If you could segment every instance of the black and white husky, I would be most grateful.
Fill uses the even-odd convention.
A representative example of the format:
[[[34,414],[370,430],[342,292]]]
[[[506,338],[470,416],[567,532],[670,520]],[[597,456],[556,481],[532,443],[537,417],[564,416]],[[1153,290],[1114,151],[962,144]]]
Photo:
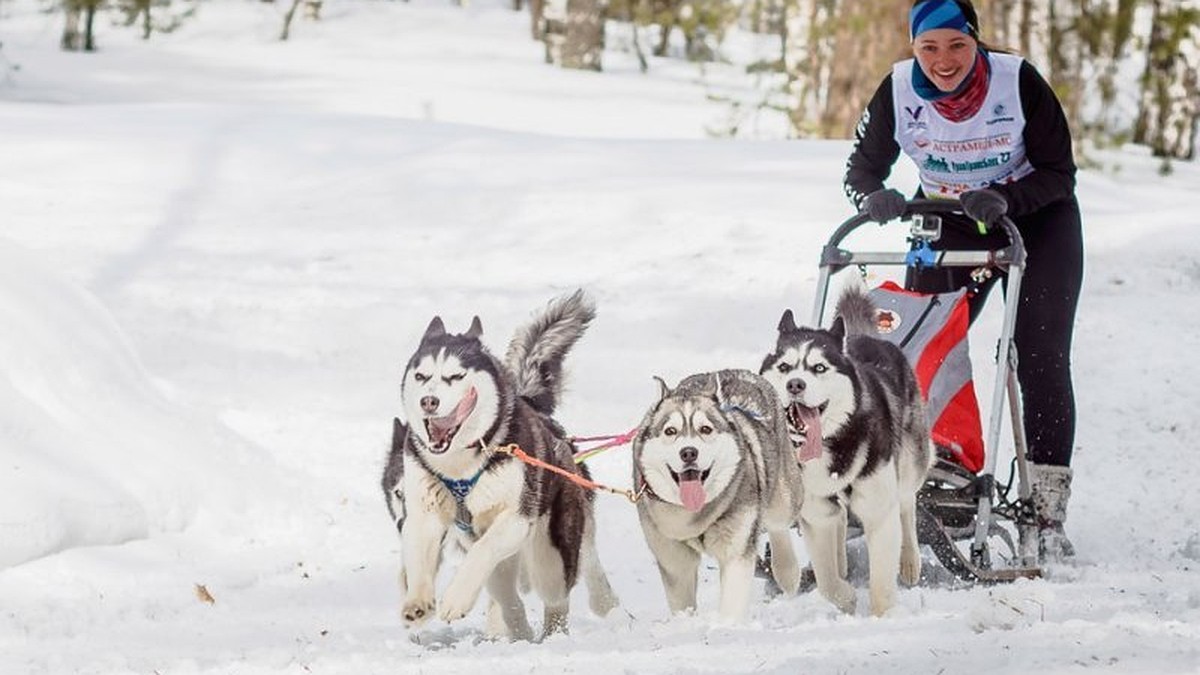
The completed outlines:
[[[797,520],[801,497],[800,473],[791,450],[782,408],[770,383],[752,372],[729,370],[689,376],[671,390],[662,381],[659,401],[649,410],[633,443],[634,484],[646,488],[637,508],[645,538],[657,561],[671,612],[695,609],[698,569],[702,553],[716,558],[720,568],[720,617],[734,622],[745,616],[751,598],[758,534],[767,531],[772,548],[772,572],[777,584],[786,592],[795,593],[801,580],[790,530]]]
[[[784,405],[791,441],[801,467],[805,496],[801,510],[801,527],[820,593],[844,611],[854,612],[857,600],[853,587],[846,581],[846,507],[861,521],[869,559],[871,611],[880,616],[895,604],[897,571],[906,585],[918,582],[921,564],[916,531],[915,499],[933,459],[924,407],[914,373],[899,348],[876,337],[876,314],[874,306],[860,288],[849,287],[838,300],[836,319],[829,330],[797,327],[790,309],[781,318],[775,351],[766,357],[760,371],[773,385]]]
[[[515,335],[503,364],[481,344],[482,327],[477,316],[465,334],[448,334],[440,317],[434,317],[405,370],[401,395],[407,428],[397,421],[393,449],[404,457],[388,499],[402,539],[404,600],[402,613],[407,625],[419,625],[435,613],[444,621],[460,620],[472,609],[484,587],[489,594],[488,634],[530,640],[533,636],[518,589],[518,579],[527,579],[545,603],[543,635],[566,629],[569,593],[581,574],[588,586],[591,609],[602,616],[617,604],[595,550],[592,493],[561,477],[495,450],[512,443],[539,460],[585,475],[587,470],[573,463],[573,446],[551,416],[560,396],[563,358],[594,317],[594,308],[580,291],[551,302],[545,311]],[[455,540],[466,552],[439,600],[434,595],[444,539]]]

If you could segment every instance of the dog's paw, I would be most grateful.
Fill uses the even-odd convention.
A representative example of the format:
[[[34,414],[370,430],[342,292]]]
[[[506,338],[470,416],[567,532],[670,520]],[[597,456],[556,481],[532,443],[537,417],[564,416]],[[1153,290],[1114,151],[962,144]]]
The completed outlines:
[[[402,611],[403,618],[406,625],[412,627],[419,626],[424,623],[432,616],[436,606],[435,600],[432,597],[407,600],[404,605]]]
[[[839,583],[835,584],[828,591],[821,589],[823,595],[840,610],[845,613],[853,615],[856,611],[857,605],[857,594],[853,586],[843,580],[839,580]]]
[[[871,592],[871,612],[873,616],[878,617],[885,616],[896,604],[896,597],[894,592],[879,591],[881,592]]]
[[[478,591],[465,588],[460,584],[452,584],[445,593],[439,607],[438,615],[441,620],[452,622],[464,618],[474,606],[478,598]]]

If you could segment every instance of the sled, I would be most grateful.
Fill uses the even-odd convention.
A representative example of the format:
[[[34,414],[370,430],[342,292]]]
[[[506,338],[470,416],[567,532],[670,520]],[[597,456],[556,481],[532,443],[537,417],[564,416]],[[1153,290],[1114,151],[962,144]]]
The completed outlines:
[[[880,310],[880,337],[899,344],[913,366],[928,404],[937,460],[918,496],[918,540],[931,548],[939,563],[959,580],[974,583],[997,583],[1039,577],[1036,514],[1031,496],[1030,477],[1016,369],[1017,353],[1013,338],[1020,286],[1027,259],[1023,241],[1014,223],[1005,216],[1001,223],[1010,245],[995,250],[937,251],[929,246],[940,237],[942,214],[962,213],[958,201],[916,200],[908,202],[907,213],[898,221],[908,223],[908,251],[852,251],[842,247],[842,240],[864,224],[880,227],[863,214],[853,216],[838,227],[822,250],[812,326],[822,326],[833,275],[852,267],[864,273],[872,266],[968,267],[980,274],[999,271],[1007,274],[1003,321],[998,341],[992,397],[986,437],[983,433],[966,346],[969,330],[965,289],[943,294],[919,294],[888,283],[870,292]],[[1013,466],[1007,484],[998,483],[996,475],[1006,403],[1013,437]],[[939,378],[954,381],[943,394],[934,410]],[[967,368],[965,382],[961,370],[963,357]],[[947,311],[930,312],[937,304]],[[956,371],[944,378],[942,369]]]

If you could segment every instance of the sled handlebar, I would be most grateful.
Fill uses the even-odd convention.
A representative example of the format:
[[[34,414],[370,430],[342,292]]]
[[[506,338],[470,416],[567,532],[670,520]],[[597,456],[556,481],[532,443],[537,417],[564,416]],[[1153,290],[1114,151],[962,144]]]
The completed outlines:
[[[1012,219],[1005,215],[999,220],[999,227],[1008,236],[1009,246],[996,249],[984,248],[974,251],[943,251],[933,266],[972,266],[982,264],[992,264],[1006,268],[1012,266],[1025,267],[1026,254],[1023,239]],[[839,268],[852,264],[894,264],[905,261],[905,254],[855,253],[843,250],[840,245],[848,235],[866,223],[873,222],[867,214],[861,212],[846,220],[836,229],[823,250],[821,265]],[[906,221],[917,215],[952,214],[964,215],[961,204],[956,200],[915,199],[908,202],[906,212],[900,219]]]

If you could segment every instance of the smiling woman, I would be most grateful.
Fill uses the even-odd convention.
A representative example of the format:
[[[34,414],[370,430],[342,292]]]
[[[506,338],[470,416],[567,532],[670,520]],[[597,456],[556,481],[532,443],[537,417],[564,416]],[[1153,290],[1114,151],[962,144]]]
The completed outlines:
[[[1043,558],[1058,559],[1074,555],[1063,529],[1072,473],[1069,467],[1074,443],[1075,410],[1070,361],[1073,323],[1083,271],[1082,237],[1079,207],[1074,194],[1075,170],[1070,132],[1058,98],[1032,65],[1017,56],[991,50],[980,42],[977,14],[970,0],[916,0],[909,15],[914,58],[897,63],[876,92],[856,129],[856,140],[843,185],[854,205],[880,223],[903,216],[907,207],[904,194],[883,185],[902,150],[916,163],[920,180],[919,196],[958,200],[965,218],[948,218],[935,248],[945,250],[998,249],[1007,245],[1007,238],[993,230],[1003,217],[1010,217],[1023,235],[1031,263],[1021,286],[1014,340],[1019,352],[1018,370],[1038,513]],[[926,294],[957,289],[969,284],[969,268],[950,270],[911,270],[905,285]],[[974,294],[970,302],[972,319],[978,314],[997,275]]]
[[[927,81],[919,84],[936,86],[937,92],[926,90],[930,98],[939,98],[954,94],[967,77],[978,72],[976,67],[982,55],[978,49],[978,22],[973,9],[968,5],[959,5],[953,2],[920,2],[913,6],[910,16],[910,33],[914,54],[920,66],[920,70],[916,74]]]
[[[924,33],[914,41],[914,53],[922,71],[943,95],[953,94],[969,75],[974,72],[973,68],[982,56],[977,49],[977,42],[970,37],[952,29],[936,29]]]

